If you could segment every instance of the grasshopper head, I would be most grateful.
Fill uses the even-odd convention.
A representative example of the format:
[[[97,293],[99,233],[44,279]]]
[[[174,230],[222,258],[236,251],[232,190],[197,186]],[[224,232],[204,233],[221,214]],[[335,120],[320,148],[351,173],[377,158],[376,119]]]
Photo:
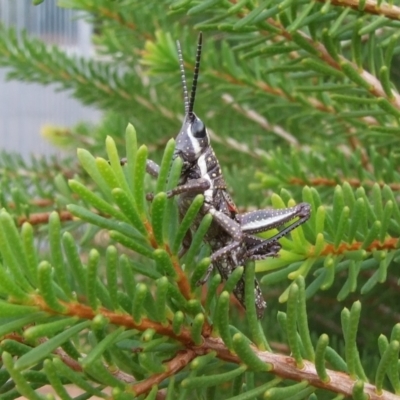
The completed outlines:
[[[180,156],[183,160],[191,163],[196,161],[200,156],[208,147],[210,142],[208,133],[204,124],[194,113],[191,113],[186,115],[180,132],[176,139],[175,155]]]
[[[198,42],[195,67],[191,92],[190,99],[188,98],[188,94],[184,69],[182,54],[179,42],[177,42],[178,52],[182,81],[185,104],[185,116],[182,127],[176,139],[175,157],[181,157],[185,163],[194,163],[208,147],[210,142],[208,133],[204,124],[196,115],[193,110],[196,92],[197,83],[199,72],[201,52],[202,42],[202,35],[200,32]]]

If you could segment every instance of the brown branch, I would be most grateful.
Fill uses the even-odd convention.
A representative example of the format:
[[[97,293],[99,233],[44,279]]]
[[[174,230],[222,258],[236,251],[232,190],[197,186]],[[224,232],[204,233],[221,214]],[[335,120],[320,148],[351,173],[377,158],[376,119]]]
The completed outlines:
[[[348,397],[352,397],[352,391],[355,381],[348,375],[344,373],[327,369],[327,373],[330,379],[329,382],[322,382],[317,373],[314,364],[306,360],[303,360],[304,366],[302,369],[297,368],[295,360],[291,357],[259,350],[253,346],[254,352],[260,360],[267,364],[271,364],[273,367],[271,373],[283,378],[298,381],[308,381],[312,386],[333,392],[342,394]],[[226,361],[240,364],[242,362],[238,356],[230,352],[220,338],[210,338],[205,339],[202,351],[211,351],[213,350],[217,352],[217,357]],[[384,391],[379,395],[375,392],[375,386],[365,381],[364,386],[364,392],[369,396],[369,400],[399,400],[400,396]]]
[[[332,57],[322,43],[316,42],[303,32],[299,31],[297,33],[313,47],[318,53],[318,57],[328,65],[337,70],[342,72],[342,63],[350,64],[353,69],[359,72],[359,74],[369,85],[369,90],[367,91],[375,97],[387,99],[391,104],[391,105],[400,110],[400,95],[392,90],[392,98],[388,97],[383,88],[380,82],[376,77],[340,55],[339,56],[339,62],[332,58]],[[267,22],[279,30],[279,34],[288,40],[292,41],[293,39],[292,34],[286,30],[282,24],[270,17]]]
[[[234,109],[238,112],[243,115],[247,118],[255,122],[265,130],[270,131],[274,133],[278,136],[286,140],[289,144],[297,146],[299,143],[297,139],[291,134],[278,125],[270,124],[266,118],[255,111],[242,106],[235,101],[233,97],[227,94],[223,94],[222,97],[223,101],[230,105]]]
[[[179,288],[183,296],[188,300],[192,298],[192,294],[189,281],[187,276],[182,269],[179,260],[177,256],[173,254],[168,245],[165,245],[165,248],[171,259],[174,269],[178,276],[177,280],[176,281]]]
[[[53,178],[57,173],[61,173],[66,179],[71,179],[75,175],[77,171],[73,170],[66,170],[64,169],[56,163],[48,164],[48,171],[40,171],[28,170],[24,168],[18,168],[14,170],[9,169],[4,167],[0,167],[0,175],[6,175],[9,177],[14,177],[39,178],[46,179]]]
[[[304,365],[302,369],[297,368],[295,360],[289,356],[259,350],[253,346],[252,349],[259,359],[263,362],[273,366],[271,373],[284,379],[288,379],[300,382],[303,381],[308,381],[311,386],[336,393],[340,393],[348,397],[352,397],[353,387],[356,382],[349,375],[345,373],[327,369],[326,371],[329,378],[329,382],[323,382],[318,375],[314,364],[306,360],[302,360]],[[205,339],[203,345],[189,349],[175,357],[171,362],[167,364],[168,371],[164,373],[156,375],[132,387],[136,394],[141,394],[150,390],[153,384],[157,384],[168,377],[184,368],[195,356],[200,356],[206,354],[211,351],[215,351],[219,359],[238,364],[242,364],[242,360],[236,355],[230,352],[220,338],[209,337]],[[387,391],[377,394],[375,390],[375,386],[365,381],[364,386],[364,393],[366,393],[370,400],[399,400],[400,396],[394,394]],[[135,390],[135,387],[142,391]],[[173,367],[174,371],[170,371]]]
[[[24,217],[19,217],[17,221],[18,226],[21,226],[24,222],[28,222],[32,225],[36,225],[48,223],[50,215],[53,211],[49,212],[31,214],[27,217],[23,216]],[[70,212],[66,211],[58,211],[59,215],[61,221],[68,221],[73,220],[74,217]]]
[[[192,293],[189,281],[187,276],[182,269],[177,256],[173,254],[170,248],[167,244],[164,244],[164,249],[168,254],[170,258],[173,265],[175,271],[178,277],[176,281],[179,289],[183,296],[189,301],[192,297]],[[148,233],[148,237],[151,246],[155,249],[161,248],[158,245],[154,236],[153,229],[151,223],[147,219],[143,221],[146,229]]]
[[[268,93],[272,95],[277,97],[281,97],[292,102],[299,102],[296,98],[289,95],[289,94],[278,88],[273,87],[262,81],[254,81],[252,83],[255,87],[263,92]],[[244,81],[236,78],[231,75],[222,72],[218,70],[209,70],[208,73],[209,74],[226,81],[235,85],[242,86],[248,86],[248,81]],[[321,111],[328,113],[335,113],[335,109],[332,107],[328,107],[318,100],[314,98],[308,97],[307,100],[313,107]]]
[[[130,390],[137,395],[147,393],[154,386],[185,368],[195,357],[207,354],[211,351],[215,351],[218,358],[231,363],[242,364],[242,360],[235,354],[231,353],[223,342],[221,338],[211,337],[203,337],[203,343],[199,346],[194,346],[188,330],[184,330],[178,335],[174,334],[170,326],[166,326],[144,319],[140,323],[136,323],[130,315],[123,315],[101,308],[96,311],[85,305],[61,302],[67,309],[66,315],[76,316],[86,319],[92,319],[100,313],[113,324],[143,331],[150,328],[163,335],[176,339],[186,346],[185,350],[180,352],[171,360],[164,364],[166,368],[165,372],[153,375],[142,381],[131,386]],[[318,375],[314,363],[303,359],[303,368],[298,368],[294,359],[288,355],[277,354],[266,351],[261,351],[252,345],[252,352],[263,362],[272,366],[271,373],[284,379],[288,379],[300,382],[307,381],[312,386],[351,397],[355,380],[345,373],[327,369],[328,382],[323,382]],[[378,395],[375,390],[375,386],[365,381],[364,390],[370,400],[399,400],[400,396],[384,391]],[[48,308],[41,296],[31,296],[36,304],[47,312],[55,313]],[[125,377],[125,382],[130,378]]]
[[[163,324],[144,318],[139,322],[136,322],[131,315],[114,312],[102,307],[96,310],[93,309],[89,306],[78,303],[69,303],[61,301],[60,302],[66,310],[62,313],[57,313],[47,305],[42,296],[38,295],[31,295],[32,305],[37,306],[44,311],[49,313],[56,314],[75,316],[83,319],[92,320],[99,314],[103,315],[106,318],[113,324],[117,326],[123,326],[130,329],[136,329],[140,331],[144,331],[147,329],[152,329],[159,334],[177,340],[182,343],[188,345],[193,343],[191,336],[190,331],[186,329],[182,329],[181,333],[175,334],[170,324]]]
[[[297,177],[293,177],[288,180],[289,184],[304,186],[304,185],[321,186],[328,186],[330,187],[335,186],[341,183],[347,182],[351,186],[357,188],[363,186],[371,186],[378,184],[382,189],[385,185],[389,187],[394,191],[400,191],[400,183],[387,183],[368,180],[362,181],[358,179],[353,179],[343,178],[341,182],[336,179],[332,179],[326,178],[321,177],[308,179],[307,181]]]
[[[253,110],[237,109],[237,111],[254,121],[264,129],[267,129],[282,137],[290,143],[292,143],[291,135],[278,126],[268,124],[268,121]],[[262,81],[252,82],[253,86],[262,91],[277,97],[283,98],[293,103],[297,103],[298,99],[278,88],[273,87]],[[233,140],[233,144],[228,141],[232,139],[223,140],[221,139],[211,131],[211,136],[214,141],[226,144],[231,147],[245,153],[258,157],[266,155],[260,148],[252,152],[246,144],[237,142]],[[209,74],[238,86],[248,86],[248,82],[239,79],[229,74],[217,70],[209,71]],[[328,114],[337,115],[336,109],[331,106],[327,106],[317,99],[312,97],[308,96],[306,100],[312,108]],[[375,125],[381,125],[375,117],[368,116],[358,118],[368,126]],[[351,135],[351,127],[349,130],[349,139],[352,149],[360,148],[358,139]],[[362,155],[362,161],[364,166],[368,166],[368,160],[363,150]],[[289,40],[291,40],[291,36],[288,36]]]
[[[168,253],[170,257],[175,270],[178,276],[177,283],[180,290],[184,297],[188,300],[192,298],[190,286],[188,279],[186,275],[183,271],[181,267],[178,259],[170,250],[169,246],[165,245],[165,249]],[[21,226],[24,222],[28,222],[32,225],[35,225],[48,223],[50,215],[53,211],[49,212],[32,214],[28,217],[23,216],[18,218],[18,225]],[[151,223],[147,220],[143,221],[148,234],[148,238],[152,247],[156,249],[159,247],[154,237],[153,231]],[[66,211],[58,211],[60,219],[60,221],[68,221],[73,220],[74,216],[70,212]]]
[[[171,251],[168,245],[164,245],[165,249],[169,255],[171,259],[171,261],[178,276],[177,284],[183,296],[188,300],[192,298],[192,294],[189,282],[187,276],[183,271],[180,265],[179,260]],[[24,222],[28,222],[32,225],[45,224],[49,222],[50,215],[53,211],[49,212],[32,214],[28,217],[19,217],[17,222],[20,227]],[[151,246],[156,249],[159,248],[154,236],[152,226],[150,222],[146,219],[144,222],[145,227],[148,233],[148,238]],[[68,221],[73,220],[74,216],[70,212],[66,211],[58,211],[60,219],[60,221]]]
[[[134,23],[126,21],[123,18],[119,13],[111,11],[111,10],[101,6],[97,8],[96,7],[92,7],[96,12],[100,14],[105,18],[115,21],[131,30],[135,30],[137,29]],[[92,3],[93,6],[96,3]]]
[[[242,153],[247,154],[254,158],[260,158],[269,154],[261,149],[251,149],[249,145],[244,142],[240,142],[233,138],[229,137],[221,137],[214,132],[209,126],[207,130],[212,141],[218,143],[222,144],[227,147],[233,149]]]
[[[326,371],[329,378],[329,382],[323,382],[319,377],[314,364],[308,360],[303,360],[304,365],[302,369],[298,368],[294,359],[289,356],[265,351],[261,351],[252,345],[252,350],[257,357],[263,362],[272,366],[272,370],[268,372],[284,379],[288,379],[299,382],[303,381],[307,381],[311,386],[336,393],[339,393],[351,398],[353,387],[356,382],[348,374],[341,372],[327,369]],[[215,351],[218,358],[231,363],[242,364],[242,360],[235,354],[231,353],[220,338],[210,337],[205,338],[201,346],[194,346],[191,344],[186,344],[187,348],[185,350],[178,352],[174,358],[164,364],[166,371],[162,373],[155,374],[144,380],[131,386],[127,390],[137,395],[148,393],[154,385],[157,385],[166,379],[174,375],[183,369],[195,358],[206,354],[211,351]],[[375,390],[375,386],[365,381],[364,386],[364,391],[370,400],[399,400],[400,397],[392,393],[385,391],[378,395]],[[73,365],[67,364],[74,369],[80,371],[82,367],[73,360]],[[130,383],[130,376],[117,377],[126,383]],[[282,350],[287,351],[287,347]]]
[[[69,356],[62,348],[58,348],[53,351],[53,355],[54,354],[58,355],[61,360],[65,364],[70,368],[75,371],[82,372],[83,370],[82,366],[80,365],[78,361]],[[40,343],[44,343],[50,340],[46,337],[42,337],[38,339],[39,344]]]
[[[46,207],[50,206],[54,204],[54,199],[42,198],[38,199],[34,199],[29,202],[30,205],[38,207]],[[15,209],[16,207],[15,203],[11,202],[9,204],[8,202],[8,207],[12,209]]]
[[[62,79],[63,81],[67,81],[72,80],[80,82],[82,84],[91,84],[101,91],[106,95],[111,95],[115,93],[120,96],[126,100],[131,100],[132,98],[131,94],[121,88],[114,85],[110,86],[105,84],[98,79],[91,77],[90,83],[87,77],[82,74],[79,74],[79,70],[75,70],[73,75],[66,71],[55,70],[43,63],[36,60],[35,66],[44,73],[55,77],[55,79]]]
[[[386,3],[383,3],[379,5],[377,1],[370,0],[366,0],[365,5],[363,12],[375,15],[382,15],[390,19],[398,21],[400,18],[400,8],[394,5],[390,5]],[[335,6],[348,7],[356,11],[360,12],[359,5],[360,1],[356,0],[330,0],[330,3]],[[317,0],[322,3],[327,3],[327,0]]]
[[[297,32],[312,46],[317,50],[319,58],[327,64],[337,70],[342,72],[342,64],[347,63],[351,65],[370,86],[368,92],[375,97],[387,99],[394,108],[400,109],[400,95],[392,90],[390,97],[387,95],[380,82],[376,77],[365,70],[361,69],[352,62],[347,60],[343,56],[339,56],[339,62],[333,59],[323,44],[314,41],[302,31]],[[398,20],[400,16],[400,8],[386,4],[377,5],[377,1],[367,0],[364,8],[365,12],[380,15],[385,15],[386,17]],[[298,100],[277,88],[271,87],[266,82],[257,82],[256,87],[275,96],[283,97],[290,101],[294,102]],[[266,22],[280,30],[278,34],[288,40],[293,41],[292,34],[286,30],[282,24],[273,18],[269,18]],[[311,106],[318,110],[336,115],[336,110],[332,107],[326,106],[318,100],[310,97],[308,100]],[[358,11],[359,2],[355,0],[332,0],[331,4],[350,7]],[[212,74],[223,78],[231,83],[244,85],[245,83],[235,78],[214,71]],[[374,117],[360,117],[359,119],[368,125],[379,125],[379,123]],[[357,141],[352,137],[350,141],[354,149],[358,147]],[[363,153],[363,165],[367,165],[368,161]],[[238,17],[242,18],[243,14],[239,12]],[[229,0],[236,5],[236,0]],[[327,2],[323,0],[318,1]]]
[[[338,248],[335,248],[333,244],[327,244],[319,255],[323,256],[335,254],[335,255],[339,255],[349,251],[356,251],[362,249],[363,243],[361,242],[355,242],[351,244],[346,243],[342,243]],[[367,252],[371,252],[375,250],[393,250],[397,248],[399,240],[398,238],[388,238],[382,242],[375,240],[365,249]]]
[[[131,391],[137,396],[146,393],[151,390],[152,386],[157,385],[169,377],[175,374],[187,366],[197,355],[195,351],[191,349],[187,349],[180,352],[171,360],[163,365],[166,367],[166,371],[162,373],[155,374],[144,380],[134,385],[127,389],[127,391]]]

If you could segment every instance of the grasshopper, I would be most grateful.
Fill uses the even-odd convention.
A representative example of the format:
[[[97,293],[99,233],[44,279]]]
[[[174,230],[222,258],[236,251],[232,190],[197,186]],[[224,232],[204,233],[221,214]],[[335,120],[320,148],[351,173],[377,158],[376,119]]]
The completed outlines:
[[[204,202],[191,231],[195,231],[204,215],[211,214],[213,218],[210,228],[205,236],[205,240],[211,247],[211,263],[204,278],[197,283],[204,284],[215,267],[225,281],[235,269],[244,264],[249,260],[258,260],[277,256],[281,247],[278,240],[303,223],[310,217],[310,205],[306,203],[301,203],[293,207],[282,209],[264,209],[241,214],[230,196],[217,158],[210,144],[210,137],[204,124],[193,111],[200,65],[202,45],[202,35],[200,32],[198,40],[193,80],[189,98],[187,87],[182,53],[179,41],[177,42],[178,54],[183,90],[185,113],[182,127],[176,138],[176,145],[173,158],[181,157],[183,165],[178,186],[167,192],[168,199],[178,195],[178,203],[179,213],[182,218],[198,193],[204,194]],[[262,318],[266,305],[258,282],[255,279],[254,284],[256,310],[258,318]],[[244,300],[245,288],[244,279],[242,276],[232,292],[245,308]],[[253,234],[283,227],[276,235],[268,239],[259,238]],[[157,177],[159,173],[159,165],[148,159],[146,167],[148,173]],[[188,232],[180,252],[181,257],[190,245],[192,233]],[[297,219],[290,226],[282,227],[293,219]],[[151,200],[151,194],[147,199]]]

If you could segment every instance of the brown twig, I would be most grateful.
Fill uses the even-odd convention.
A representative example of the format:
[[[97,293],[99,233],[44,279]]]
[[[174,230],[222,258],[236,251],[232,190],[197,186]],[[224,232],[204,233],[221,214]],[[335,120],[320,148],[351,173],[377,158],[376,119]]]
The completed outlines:
[[[324,177],[312,178],[308,179],[307,182],[302,179],[297,177],[294,177],[289,179],[290,184],[302,186],[307,185],[312,185],[313,187],[318,186],[328,186],[330,187],[335,186],[341,183],[347,182],[351,186],[357,188],[363,186],[371,186],[378,184],[381,188],[387,185],[390,188],[395,191],[400,191],[400,183],[387,183],[375,181],[368,180],[362,181],[358,179],[353,179],[343,178],[341,182],[336,179],[322,178]]]
[[[296,146],[299,144],[298,140],[291,134],[278,125],[270,124],[266,118],[258,113],[254,110],[249,109],[242,106],[235,101],[233,97],[227,94],[223,94],[222,99],[234,109],[238,112],[246,117],[251,120],[255,122],[264,129],[270,131],[274,133],[285,140],[290,144]]]
[[[18,218],[17,222],[20,227],[24,222],[28,222],[32,225],[36,225],[48,223],[50,216],[50,215],[53,211],[49,212],[47,212],[30,214],[29,217],[22,216]],[[61,221],[68,221],[73,220],[74,217],[70,212],[66,211],[58,211],[59,215]]]
[[[169,255],[171,259],[171,261],[178,276],[177,284],[182,294],[187,300],[191,299],[192,295],[190,285],[187,276],[183,271],[180,265],[179,260],[172,252],[169,247],[170,246],[164,245],[165,249]],[[50,216],[53,211],[41,213],[31,214],[27,217],[23,216],[19,217],[17,222],[20,227],[24,222],[28,222],[32,225],[36,225],[48,223]],[[152,227],[151,223],[147,219],[143,222],[148,233],[148,238],[151,246],[156,249],[159,248],[154,236]],[[68,221],[73,220],[74,216],[68,211],[58,211],[60,219],[60,221]]]
[[[101,314],[113,324],[117,326],[123,326],[130,329],[136,329],[140,331],[144,331],[147,329],[154,329],[154,331],[161,335],[169,337],[187,345],[193,343],[189,329],[184,329],[178,334],[174,334],[171,324],[163,324],[144,318],[140,321],[136,322],[131,315],[114,312],[102,307],[97,310],[93,310],[90,306],[78,303],[69,303],[61,301],[60,302],[66,309],[63,315],[75,316],[83,319],[92,320],[96,315]],[[42,296],[38,295],[32,295],[32,305],[38,306],[44,311],[55,314],[54,310],[48,307]]]
[[[363,12],[375,15],[382,15],[390,19],[398,21],[400,18],[400,8],[397,6],[383,2],[379,5],[377,1],[370,0],[366,0]],[[357,0],[330,0],[330,3],[335,6],[348,7],[356,11],[360,11],[359,4],[361,3]],[[327,0],[317,0],[322,3],[327,3]]]
[[[301,369],[297,368],[295,360],[291,357],[260,350],[254,347],[252,349],[259,359],[265,363],[273,366],[271,373],[283,378],[300,382],[305,381],[309,382],[312,386],[333,392],[342,394],[348,397],[352,397],[352,393],[355,382],[350,376],[345,373],[326,369],[329,378],[329,382],[323,382],[318,375],[314,364],[306,360],[303,360],[304,367]],[[220,338],[213,338],[211,337],[206,339],[202,347],[202,351],[209,351],[213,350],[217,352],[217,357],[226,361],[240,364],[242,362],[238,356],[230,352]],[[399,400],[400,396],[384,391],[379,395],[375,392],[375,386],[365,381],[364,386],[364,391],[371,400]]]
[[[178,276],[176,281],[179,288],[183,296],[188,300],[192,298],[192,292],[191,290],[189,281],[187,276],[182,269],[178,258],[177,256],[173,254],[169,246],[165,244],[165,249],[169,255],[175,271],[176,272]]]
[[[34,199],[29,202],[30,205],[37,207],[46,207],[50,206],[54,204],[54,199],[45,198],[42,198],[38,199]],[[16,207],[15,203],[11,202],[9,204],[8,202],[8,207],[12,209],[15,209]]]
[[[352,397],[353,387],[356,381],[347,374],[342,372],[327,369],[326,371],[329,378],[329,382],[323,382],[318,375],[314,363],[303,359],[303,368],[299,369],[296,365],[295,360],[289,356],[265,351],[261,351],[252,345],[252,350],[257,357],[263,362],[272,366],[270,373],[282,378],[299,382],[306,381],[312,386],[336,393],[340,393],[347,397]],[[138,395],[144,394],[149,392],[153,386],[158,384],[185,368],[194,358],[207,354],[211,351],[215,351],[218,358],[231,363],[242,364],[242,360],[235,354],[229,351],[229,350],[220,338],[212,337],[205,338],[201,346],[187,345],[186,349],[178,352],[174,358],[164,364],[165,372],[153,375],[146,379],[131,386],[128,390]],[[377,394],[375,390],[375,386],[367,382],[364,382],[364,393],[368,396],[369,400],[399,400],[400,396],[394,394],[387,391]],[[79,371],[81,370],[81,366],[74,361],[74,365],[67,364],[72,368]],[[129,383],[129,376],[123,379],[119,378],[125,382]],[[287,347],[282,349],[287,352]]]
[[[195,351],[190,348],[179,352],[173,359],[168,362],[163,364],[166,370],[165,372],[153,375],[139,383],[133,385],[127,390],[133,392],[137,396],[146,393],[151,390],[153,385],[157,385],[169,377],[175,374],[187,366],[197,355]]]
[[[342,72],[342,65],[345,63],[350,65],[354,70],[358,71],[359,74],[369,86],[368,92],[375,97],[380,98],[385,98],[390,102],[392,106],[400,110],[400,95],[393,91],[391,92],[392,98],[388,97],[379,80],[367,71],[359,67],[352,62],[340,55],[338,55],[340,61],[336,61],[329,53],[325,46],[320,42],[316,42],[310,37],[303,32],[297,30],[297,34],[301,35],[304,40],[315,49],[320,59],[329,66],[337,70]],[[268,18],[267,22],[279,30],[279,34],[288,40],[292,41],[293,39],[292,34],[286,30],[284,26],[279,22],[272,18]]]
[[[362,249],[363,243],[361,242],[355,242],[351,244],[345,243],[340,244],[337,248],[332,244],[327,244],[319,255],[325,256],[334,254],[339,255],[349,251],[356,251]],[[375,250],[393,250],[397,248],[399,240],[398,238],[388,238],[382,242],[375,240],[365,249],[367,252],[371,252]]]
[[[277,97],[281,97],[292,102],[297,102],[298,100],[282,90],[278,88],[271,86],[263,81],[254,81],[253,84],[256,88],[264,92],[272,95]],[[236,78],[231,75],[222,72],[218,70],[212,70],[207,73],[218,78],[239,86],[248,86],[248,82]],[[308,97],[307,99],[310,104],[316,109],[327,113],[331,113],[335,112],[334,107],[328,107],[318,100],[313,98]]]
[[[173,338],[185,345],[185,350],[178,352],[174,358],[164,364],[166,372],[155,374],[144,380],[131,386],[130,390],[138,395],[148,392],[155,385],[185,368],[195,357],[207,354],[211,351],[215,351],[218,358],[231,363],[242,364],[242,360],[228,349],[220,337],[204,337],[201,346],[194,346],[189,331],[184,328],[180,334],[175,334],[169,325],[165,326],[144,318],[140,323],[136,323],[130,315],[120,314],[101,308],[96,311],[85,305],[61,302],[66,309],[65,315],[77,316],[84,319],[92,319],[100,313],[109,320],[112,324],[142,331],[153,328],[158,334]],[[254,346],[251,346],[253,352],[261,361],[272,366],[271,373],[284,379],[288,379],[300,382],[307,381],[312,386],[351,397],[355,380],[345,373],[326,369],[329,381],[323,382],[320,378],[313,363],[303,359],[303,368],[299,369],[296,365],[295,359],[289,356],[260,350]],[[364,386],[364,392],[368,395],[370,400],[399,400],[400,396],[384,391],[378,395],[375,390],[375,386],[365,381]],[[41,296],[35,294],[32,298],[35,304],[47,312],[54,313],[46,304]],[[80,368],[80,366],[73,364],[71,368]],[[129,381],[129,377],[123,377],[125,382]]]

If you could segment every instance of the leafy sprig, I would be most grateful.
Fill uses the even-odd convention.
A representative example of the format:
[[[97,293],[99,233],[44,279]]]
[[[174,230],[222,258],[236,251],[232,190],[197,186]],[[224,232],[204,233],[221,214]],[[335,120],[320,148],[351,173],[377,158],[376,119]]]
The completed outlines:
[[[110,164],[82,150],[78,152],[83,167],[97,185],[97,191],[88,190],[76,179],[70,180],[69,185],[84,201],[86,206],[74,204],[67,207],[75,216],[108,230],[113,240],[134,251],[129,258],[110,245],[104,258],[95,250],[90,251],[84,264],[77,257],[79,251],[69,232],[61,233],[58,213],[52,213],[49,222],[49,261],[36,251],[28,222],[19,233],[6,210],[1,213],[1,235],[2,273],[0,313],[6,319],[1,326],[4,373],[12,378],[13,385],[4,382],[0,390],[7,397],[19,393],[32,399],[38,396],[33,390],[39,386],[30,374],[31,369],[39,371],[42,385],[50,383],[58,394],[64,393],[61,382],[73,382],[89,393],[104,397],[102,387],[113,387],[115,391],[132,395],[149,394],[165,382],[170,382],[170,390],[183,393],[190,389],[201,392],[210,386],[223,391],[224,383],[232,379],[260,379],[262,374],[268,383],[256,386],[246,394],[289,397],[298,391],[306,397],[318,388],[349,395],[358,390],[372,398],[395,398],[381,386],[386,374],[397,392],[398,381],[393,373],[398,351],[397,326],[393,331],[392,339],[380,345],[382,357],[376,371],[375,386],[368,383],[356,345],[361,303],[355,301],[350,312],[345,308],[342,313],[342,323],[345,340],[345,349],[339,370],[345,370],[349,375],[325,367],[327,359],[334,366],[333,357],[340,357],[328,344],[328,335],[323,335],[317,343],[313,341],[308,327],[306,301],[309,290],[304,280],[307,271],[289,255],[299,254],[307,260],[315,258],[310,245],[304,246],[306,237],[315,237],[315,227],[325,227],[318,219],[331,217],[335,212],[336,204],[343,204],[342,192],[337,192],[332,211],[326,209],[326,214],[315,214],[303,233],[300,228],[292,234],[292,240],[282,240],[281,273],[291,268],[289,276],[296,280],[288,288],[287,314],[279,313],[282,328],[286,333],[292,357],[271,353],[265,333],[256,317],[253,291],[254,265],[245,266],[249,335],[229,326],[229,282],[220,295],[210,288],[211,297],[203,301],[200,289],[190,284],[190,275],[200,276],[196,269],[209,264],[198,245],[210,222],[206,216],[187,255],[181,261],[178,256],[179,246],[202,204],[201,196],[195,201],[181,223],[171,223],[177,214],[166,211],[176,207],[173,199],[167,199],[164,192],[171,184],[160,177],[152,205],[145,201],[146,196],[143,180],[147,151],[144,146],[137,148],[134,128],[129,126],[126,133],[127,149],[127,166],[121,167],[115,144],[109,137],[105,142]],[[179,175],[180,163],[172,160],[174,142],[167,144],[159,176],[172,178]],[[229,371],[223,369],[214,359],[243,365]],[[281,378],[289,378],[300,383],[281,386]],[[272,198],[276,207],[284,205],[283,199],[277,196]],[[119,274],[130,280],[121,287],[118,282]],[[214,373],[206,378],[195,375],[206,370]],[[105,266],[107,281],[98,272],[101,265]],[[181,377],[178,381],[170,380],[179,373]],[[27,259],[25,249],[33,251]],[[310,201],[306,190],[302,196]],[[147,284],[134,282],[145,279]],[[360,383],[353,387],[354,378]],[[131,353],[135,347],[140,353]],[[319,200],[314,198],[314,208]]]

